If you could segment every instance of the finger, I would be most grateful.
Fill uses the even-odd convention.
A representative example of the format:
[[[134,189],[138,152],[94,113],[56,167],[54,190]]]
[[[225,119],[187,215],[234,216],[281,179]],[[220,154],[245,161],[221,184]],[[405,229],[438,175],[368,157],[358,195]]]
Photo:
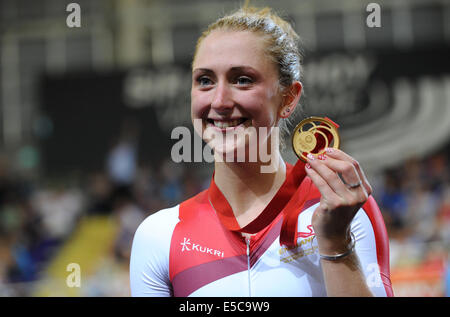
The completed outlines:
[[[334,192],[331,188],[327,182],[309,165],[307,165],[305,171],[306,169],[307,176],[310,178],[321,194],[321,202],[326,204],[326,205],[325,209],[330,210],[334,209],[333,206],[332,201],[340,201],[343,199]]]
[[[354,174],[351,178],[352,179],[358,176],[354,168],[353,171],[348,171],[346,169],[353,168],[350,163],[329,158],[325,157],[321,155],[316,159],[312,156],[308,156],[308,162],[313,170],[320,175],[327,183],[334,192],[346,201],[351,201],[354,199],[354,195],[339,177],[337,172],[342,172],[345,170],[345,173],[350,174],[350,172]],[[337,167],[338,171],[335,170]],[[350,179],[350,177],[346,177]]]
[[[336,160],[322,155],[316,160],[310,160],[310,165],[315,167],[315,171],[330,185],[331,189],[335,191],[342,199],[342,204],[346,206],[360,206],[367,201],[368,195],[364,187],[362,186],[351,187],[340,179],[339,174],[344,175],[342,178],[351,179],[353,183],[360,184],[360,180],[358,174],[352,164],[346,161]]]
[[[345,186],[347,192],[350,192],[358,198],[358,200],[363,201],[367,200],[368,193],[363,185],[359,174],[353,164],[347,161],[334,159],[325,155],[322,155],[323,159],[322,160],[323,163],[332,170],[336,172],[340,180]]]
[[[372,194],[372,187],[369,182],[363,170],[358,161],[346,153],[338,149],[331,148],[327,148],[326,152],[326,156],[336,159],[346,161],[352,164],[356,170],[363,185],[368,195]]]
[[[319,157],[325,165],[333,171],[336,172],[341,182],[349,188],[353,184],[361,184],[361,180],[359,174],[354,166],[349,162],[344,160],[340,160],[324,155],[319,156]]]

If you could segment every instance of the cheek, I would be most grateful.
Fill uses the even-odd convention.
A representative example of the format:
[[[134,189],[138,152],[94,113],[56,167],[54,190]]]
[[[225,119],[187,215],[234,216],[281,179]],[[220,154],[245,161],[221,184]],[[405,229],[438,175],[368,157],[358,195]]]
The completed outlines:
[[[196,118],[200,118],[207,108],[207,103],[204,94],[200,94],[197,92],[191,92],[191,115],[192,119]]]
[[[254,96],[250,101],[246,109],[251,114],[255,125],[260,126],[273,126],[277,120],[278,101],[274,94],[267,95],[269,94],[265,91],[259,94]]]

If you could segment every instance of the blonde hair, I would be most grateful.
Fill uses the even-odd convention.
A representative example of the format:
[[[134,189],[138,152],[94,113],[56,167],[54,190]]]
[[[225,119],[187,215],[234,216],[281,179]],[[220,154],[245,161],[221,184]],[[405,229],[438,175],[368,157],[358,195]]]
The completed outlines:
[[[300,81],[302,74],[302,68],[301,64],[302,56],[300,49],[300,38],[289,23],[267,7],[261,8],[250,7],[246,5],[234,13],[225,16],[210,24],[197,41],[193,60],[195,60],[196,54],[203,39],[216,30],[237,31],[249,31],[261,35],[265,41],[266,53],[267,57],[274,62],[278,69],[279,75],[279,83],[282,89],[289,87],[295,81]],[[284,148],[284,140],[290,133],[287,120],[280,120],[281,140],[280,139],[281,148]],[[294,114],[289,117],[295,117]],[[296,106],[296,110],[300,108]]]

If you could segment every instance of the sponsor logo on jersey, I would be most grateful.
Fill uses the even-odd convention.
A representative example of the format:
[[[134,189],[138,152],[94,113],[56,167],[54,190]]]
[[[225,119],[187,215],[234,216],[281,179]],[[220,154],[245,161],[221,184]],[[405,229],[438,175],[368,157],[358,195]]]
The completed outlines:
[[[314,230],[312,226],[313,225],[309,225],[307,226],[308,232],[298,232],[298,237],[301,238],[307,238],[315,235]]]
[[[297,246],[292,248],[283,247],[279,249],[280,259],[281,262],[288,263],[295,260],[311,255],[315,254],[318,249],[317,243],[313,244],[313,238],[315,237],[311,236],[307,238],[299,238],[297,242]]]
[[[314,254],[318,248],[317,244],[313,246],[313,242],[315,234],[312,225],[309,225],[306,227],[308,231],[299,231],[298,236],[297,245],[294,247],[283,247],[279,249],[280,259],[281,262],[288,263],[297,259]]]
[[[179,244],[182,246],[181,251],[183,252],[187,251],[188,252],[193,251],[208,254],[219,257],[223,258],[224,256],[224,252],[222,251],[211,248],[204,246],[201,245],[197,243],[191,242],[190,238],[188,238],[184,237],[184,241]]]

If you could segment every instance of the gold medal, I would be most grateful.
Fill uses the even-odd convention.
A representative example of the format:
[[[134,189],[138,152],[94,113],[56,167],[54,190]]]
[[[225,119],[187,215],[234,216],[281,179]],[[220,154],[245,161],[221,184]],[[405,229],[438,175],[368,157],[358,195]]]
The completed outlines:
[[[310,117],[303,120],[295,127],[292,138],[292,146],[294,151],[298,158],[304,162],[307,161],[306,157],[308,153],[310,153],[316,156],[324,153],[327,147],[339,149],[340,139],[337,129],[339,126],[328,118],[314,117]]]

